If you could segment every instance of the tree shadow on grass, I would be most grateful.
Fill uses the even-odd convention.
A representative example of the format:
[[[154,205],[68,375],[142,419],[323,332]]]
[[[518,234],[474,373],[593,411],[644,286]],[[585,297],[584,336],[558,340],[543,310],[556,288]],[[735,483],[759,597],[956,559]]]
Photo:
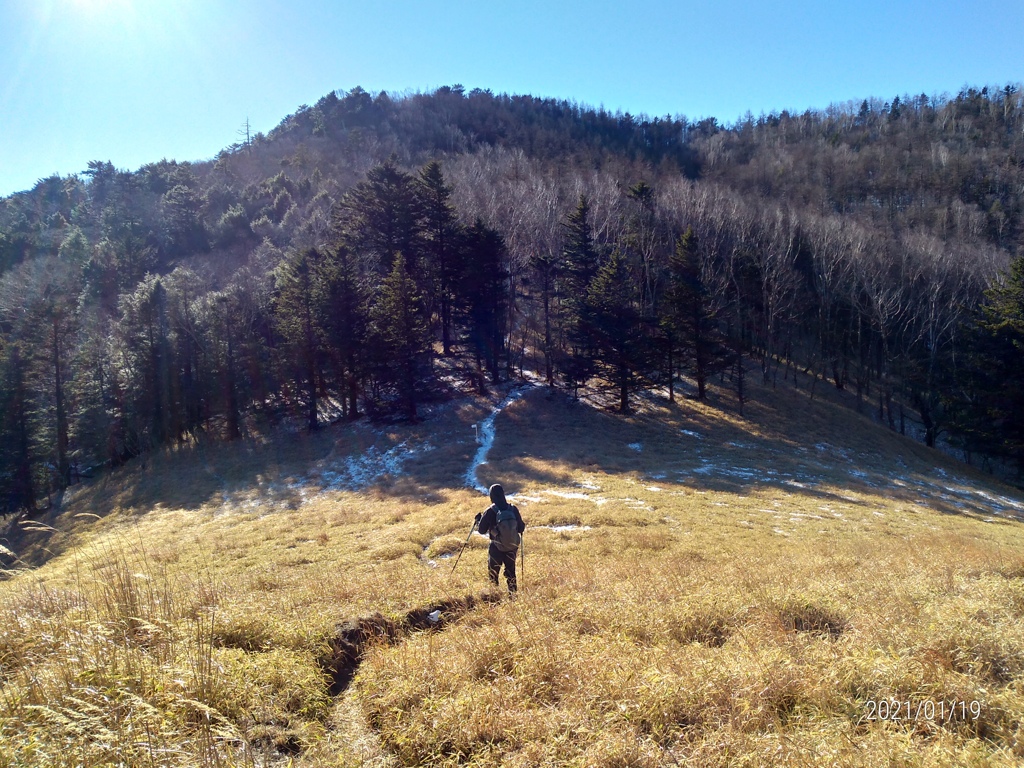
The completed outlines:
[[[453,402],[437,408],[431,416],[416,424],[374,424],[367,421],[329,426],[313,432],[279,430],[269,439],[246,439],[230,443],[201,439],[138,458],[102,476],[69,489],[65,501],[25,526],[13,527],[4,545],[20,555],[22,565],[37,566],[74,546],[77,539],[99,519],[117,511],[130,517],[164,509],[198,512],[227,509],[262,514],[297,509],[310,499],[332,491],[356,491],[430,504],[443,502],[446,492],[464,487],[464,474],[477,449],[471,425],[483,419],[493,406],[489,400]]]
[[[495,440],[476,478],[483,487],[499,481],[512,493],[533,486],[570,485],[576,471],[627,474],[649,481],[663,480],[700,489],[745,494],[767,486],[829,502],[872,506],[846,493],[866,493],[988,522],[1021,520],[1024,507],[1006,492],[988,493],[936,469],[934,457],[915,444],[849,413],[839,413],[836,424],[828,421],[835,406],[808,401],[798,393],[773,393],[765,402],[748,404],[745,420],[717,404],[686,402],[671,404],[654,395],[639,399],[636,412],[617,414],[572,399],[566,394],[537,386],[497,415]],[[363,481],[350,487],[403,501],[432,504],[444,501],[446,494],[466,487],[466,472],[478,451],[472,426],[484,420],[501,397],[494,397],[449,403],[418,424],[381,426],[364,422],[328,427],[313,433],[279,431],[270,439],[222,443],[201,440],[162,451],[69,491],[67,500],[32,527],[12,527],[4,545],[22,555],[23,562],[35,566],[74,545],[77,534],[114,510],[140,515],[161,508],[195,511],[227,507],[264,513],[297,509],[312,496],[340,489],[364,471]],[[401,459],[390,469],[387,462],[393,453]]]
[[[610,474],[631,474],[644,482],[669,482],[699,489],[744,495],[767,487],[826,503],[876,508],[871,496],[935,511],[992,522],[1020,521],[1024,516],[1024,505],[1005,490],[994,494],[981,489],[991,483],[959,477],[970,473],[966,468],[945,471],[948,460],[853,413],[840,413],[833,424],[827,420],[835,405],[818,403],[808,405],[800,392],[776,393],[768,402],[746,408],[750,419],[739,419],[724,410],[691,402],[672,404],[656,396],[646,397],[645,407],[629,414],[612,413],[569,398],[566,394],[535,390],[498,417],[496,440],[480,477],[523,484],[571,484],[573,471],[582,470]]]
[[[70,549],[96,521],[116,512],[131,518],[159,509],[199,511],[213,504],[223,503],[235,488],[259,488],[263,508],[293,508],[301,503],[301,490],[286,482],[293,468],[327,455],[332,449],[332,438],[326,433],[281,433],[272,441],[245,440],[232,443],[220,443],[201,439],[133,459],[122,466],[95,479],[69,488],[60,502],[11,529],[6,546],[18,553],[21,565],[36,566]]]

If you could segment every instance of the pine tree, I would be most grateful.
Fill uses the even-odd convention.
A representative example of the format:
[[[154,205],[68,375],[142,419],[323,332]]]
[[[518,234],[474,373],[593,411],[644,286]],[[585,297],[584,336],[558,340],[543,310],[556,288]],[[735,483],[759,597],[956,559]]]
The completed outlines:
[[[562,372],[568,386],[576,392],[593,374],[594,367],[591,319],[588,315],[587,291],[598,269],[598,255],[589,219],[590,205],[588,198],[582,194],[576,207],[568,216],[565,225],[565,239],[562,252],[563,263],[560,295],[564,311],[565,336],[568,343],[567,353],[561,361]]]
[[[224,352],[223,375],[224,405],[226,413],[226,439],[231,440],[241,438],[241,416],[238,392],[238,379],[236,353],[237,344],[232,319],[235,309],[233,305],[232,298],[229,294],[221,294],[216,301],[222,311],[223,319],[223,332]]]
[[[972,336],[974,353],[970,368],[973,388],[965,426],[975,445],[1012,458],[1017,464],[1019,472],[1024,473],[1024,257],[1017,257],[1012,263],[1003,283],[989,290]]]
[[[63,265],[56,258],[48,257],[23,265],[13,283],[4,286],[10,291],[4,302],[12,305],[4,308],[4,323],[10,330],[9,341],[20,344],[20,358],[25,364],[29,426],[34,454],[48,457],[53,473],[51,481],[58,490],[69,486],[72,478],[70,433],[72,410],[68,386],[74,375],[72,362],[78,328],[78,306],[74,299],[80,272],[70,265]]]
[[[393,392],[400,404],[406,418],[412,421],[416,421],[418,394],[423,385],[425,360],[429,354],[429,333],[422,300],[415,282],[407,272],[404,255],[397,253],[390,273],[381,284],[376,302],[372,306],[370,316],[370,350],[373,356],[372,370],[380,389]]]
[[[677,359],[691,372],[697,385],[697,398],[702,400],[706,399],[706,385],[711,376],[724,365],[726,353],[718,328],[717,311],[712,297],[703,280],[697,250],[697,239],[691,227],[678,238],[669,265],[668,286],[663,304],[660,323],[664,334],[669,366],[670,398],[675,393],[672,384]]]
[[[120,430],[123,423],[123,414],[117,399],[118,377],[114,362],[116,355],[116,344],[113,340],[113,321],[95,312],[83,319],[83,326],[73,365],[77,374],[71,385],[71,395],[76,404],[71,439],[76,448],[78,460],[87,468],[108,462],[116,466],[127,458],[124,451],[124,437]]]
[[[123,352],[123,361],[125,427],[128,453],[134,455],[161,444],[178,435],[179,416],[176,389],[177,362],[174,358],[168,311],[167,290],[160,278],[150,275],[133,291],[122,296],[120,303],[121,313],[118,326]]]
[[[464,234],[464,261],[466,266],[461,283],[462,322],[468,343],[475,359],[478,391],[484,392],[483,371],[489,372],[492,383],[498,383],[500,363],[506,352],[506,332],[508,309],[508,276],[505,267],[505,243],[500,233],[488,227],[479,219]]]
[[[285,342],[286,365],[292,369],[300,390],[305,392],[307,429],[312,432],[318,428],[318,387],[324,360],[325,310],[328,292],[324,272],[324,256],[316,249],[308,249],[283,260],[278,270],[276,299],[274,305],[274,313],[278,329]]]
[[[356,273],[354,261],[346,248],[342,247],[328,257],[328,281],[325,325],[328,354],[331,359],[345,414],[350,420],[358,415],[358,400],[362,379],[365,374],[367,328],[368,324],[367,293]]]
[[[365,270],[384,275],[390,274],[396,254],[401,253],[410,274],[419,274],[418,264],[421,248],[421,214],[415,181],[412,176],[399,169],[392,159],[370,169],[365,179],[348,192],[336,207],[334,213],[334,226],[340,239],[363,263]]]
[[[549,387],[554,386],[554,370],[555,350],[553,332],[553,302],[556,297],[556,289],[558,277],[559,260],[550,253],[538,250],[531,256],[530,265],[537,279],[539,286],[543,330],[541,340],[541,344],[545,367],[545,381]]]
[[[638,304],[639,298],[634,282],[630,281],[623,256],[617,249],[612,254],[609,260],[597,273],[588,289],[586,301],[590,329],[594,366],[604,379],[614,384],[619,394],[619,411],[629,411],[629,394],[638,387],[647,364],[648,341]]]
[[[17,344],[0,345],[0,513],[4,515],[22,510],[35,511],[36,498],[33,480],[33,460],[31,452],[31,443],[27,372],[21,349]]]
[[[581,305],[584,301],[587,289],[598,269],[598,255],[590,221],[590,201],[585,195],[581,195],[575,208],[568,216],[564,225],[565,239],[562,252],[564,265],[563,274],[563,289],[568,305]]]
[[[440,165],[437,161],[431,161],[421,171],[416,184],[423,218],[423,249],[426,274],[430,291],[428,305],[437,313],[440,323],[443,354],[447,357],[451,353],[453,310],[456,290],[460,280],[462,267],[458,245],[460,229],[455,210],[450,201],[451,189],[445,182]]]

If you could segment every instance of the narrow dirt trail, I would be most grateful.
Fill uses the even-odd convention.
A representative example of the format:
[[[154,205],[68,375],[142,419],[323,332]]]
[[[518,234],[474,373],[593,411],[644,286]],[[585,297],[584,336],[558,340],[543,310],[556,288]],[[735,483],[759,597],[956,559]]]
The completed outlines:
[[[339,696],[347,690],[363,657],[366,648],[373,644],[398,645],[410,634],[417,631],[436,631],[457,620],[471,610],[483,604],[500,602],[501,596],[494,593],[486,592],[478,595],[467,595],[462,598],[452,598],[411,610],[398,620],[376,613],[337,625],[334,636],[329,641],[329,652],[320,659],[320,665],[331,681],[330,691],[333,696]],[[496,435],[495,421],[498,415],[533,387],[532,383],[517,387],[498,403],[479,426],[479,446],[464,476],[466,486],[488,494],[488,488],[482,485],[477,476],[478,469],[485,464]]]
[[[337,626],[334,636],[328,642],[328,652],[319,659],[320,665],[331,681],[330,694],[338,697],[349,687],[367,648],[374,644],[397,645],[415,631],[438,631],[480,605],[501,602],[501,594],[485,592],[476,595],[467,595],[462,598],[451,598],[412,609],[399,619],[393,619],[378,613],[348,621]]]

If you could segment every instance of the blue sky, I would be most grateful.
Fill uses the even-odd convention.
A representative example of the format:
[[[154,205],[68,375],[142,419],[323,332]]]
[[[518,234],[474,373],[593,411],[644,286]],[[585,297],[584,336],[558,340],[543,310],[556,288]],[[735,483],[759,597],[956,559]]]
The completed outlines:
[[[31,187],[39,177],[80,173],[89,160],[109,160],[127,170],[164,158],[205,160],[236,140],[247,117],[254,130],[267,132],[302,103],[312,103],[331,90],[355,87],[401,93],[457,83],[504,92],[568,98],[613,110],[733,121],[745,113],[816,108],[868,97],[956,92],[963,86],[1024,82],[1024,0],[974,0],[970,2],[867,0],[854,4],[801,0],[783,3],[746,0],[595,2],[586,3],[485,0],[474,2],[361,2],[314,0],[1,0],[0,11],[0,196]]]

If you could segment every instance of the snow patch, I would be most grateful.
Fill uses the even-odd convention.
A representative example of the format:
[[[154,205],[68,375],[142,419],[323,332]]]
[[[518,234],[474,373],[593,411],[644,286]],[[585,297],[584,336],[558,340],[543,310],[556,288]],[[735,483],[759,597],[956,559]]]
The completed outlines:
[[[405,462],[418,455],[434,450],[434,446],[429,443],[417,446],[405,441],[383,452],[372,446],[361,454],[347,457],[338,469],[314,469],[307,477],[306,483],[314,482],[319,479],[322,490],[358,490],[368,486],[384,475],[399,476],[403,474]],[[300,488],[299,493],[305,498],[304,490]]]
[[[594,496],[579,492],[567,491],[562,491],[554,489],[545,489],[542,493],[564,499],[576,499],[589,501],[599,506],[605,504],[609,501],[606,497]]]
[[[643,448],[642,443],[638,442],[630,443],[627,447],[637,452],[642,452]]]
[[[587,494],[576,492],[572,492],[558,491],[549,489],[544,491],[544,493],[558,497],[568,499],[578,499],[589,500],[592,498]]]
[[[495,437],[495,421],[498,415],[508,406],[523,396],[526,391],[535,384],[531,383],[513,390],[499,403],[479,426],[478,439],[480,445],[465,476],[466,485],[479,491],[484,494],[488,493],[488,488],[483,486],[477,478],[477,471],[480,466],[487,463],[487,455],[493,444]]]
[[[1007,506],[1019,511],[1024,511],[1024,505],[1020,502],[1004,496],[999,496],[993,495],[981,490],[975,490],[974,494],[984,499],[995,506],[998,509]]]

